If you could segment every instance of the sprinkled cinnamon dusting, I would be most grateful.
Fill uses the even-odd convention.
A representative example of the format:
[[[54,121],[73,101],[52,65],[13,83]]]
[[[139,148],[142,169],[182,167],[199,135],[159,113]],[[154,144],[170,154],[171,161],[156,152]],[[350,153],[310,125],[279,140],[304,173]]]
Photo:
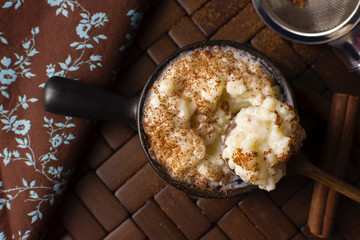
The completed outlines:
[[[276,119],[274,123],[276,126],[280,127],[282,123],[282,120],[279,114],[276,110],[274,110],[275,116],[276,114]]]
[[[257,171],[259,168],[258,163],[256,160],[256,159],[258,156],[258,152],[253,151],[247,152],[242,152],[244,151],[240,148],[236,148],[232,156],[235,163],[245,169],[251,171]]]
[[[236,178],[221,157],[221,137],[225,132],[226,128],[233,117],[241,108],[259,104],[268,96],[280,98],[280,91],[273,81],[270,74],[251,56],[240,50],[230,47],[213,46],[194,50],[182,54],[168,65],[150,90],[145,105],[143,127],[150,140],[151,151],[156,156],[156,160],[165,167],[174,178],[204,186],[225,186]]]

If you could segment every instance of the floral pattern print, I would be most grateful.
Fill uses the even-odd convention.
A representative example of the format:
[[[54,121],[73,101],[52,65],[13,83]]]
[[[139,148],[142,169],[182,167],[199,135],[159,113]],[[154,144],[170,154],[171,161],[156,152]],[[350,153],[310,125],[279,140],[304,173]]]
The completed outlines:
[[[134,30],[138,29],[143,18],[143,14],[142,12],[138,12],[138,6],[136,9],[132,9],[127,12],[127,16],[131,17],[131,20],[130,25],[133,29]],[[135,37],[135,34],[127,33],[125,36],[127,40],[127,43],[123,45],[119,48],[119,51],[124,51],[130,46],[132,41]]]
[[[54,6],[58,6],[64,1],[62,0],[48,0],[48,4],[53,7]]]
[[[17,76],[16,77],[16,72],[12,69],[1,69],[0,76],[0,82],[4,85],[9,85],[16,80]],[[3,59],[3,60],[7,60],[5,56]],[[3,65],[6,67],[7,67],[4,63]],[[4,62],[6,61],[1,61]]]
[[[15,235],[15,233],[13,234],[11,239],[26,240],[29,238],[31,231],[32,230],[27,230],[23,233],[19,230]],[[5,232],[0,232],[0,240],[8,240],[6,239],[10,240],[10,238],[7,238],[4,233]]]
[[[105,22],[109,22],[108,21],[107,17],[105,13],[100,13],[102,12],[94,14],[91,18],[91,25],[95,26],[96,27],[104,26]]]
[[[32,37],[29,40],[25,39],[22,45],[25,54],[21,55],[17,53],[14,54],[16,60],[14,61],[9,57],[4,56],[1,60],[0,71],[0,89],[1,93],[4,97],[8,98],[10,97],[7,91],[9,85],[16,81],[19,74],[22,77],[31,78],[37,76],[30,72],[31,61],[32,57],[39,53],[35,47],[35,37],[39,32],[39,27],[36,27],[31,30]]]
[[[0,154],[0,158],[5,166],[14,162],[19,161],[24,162],[27,166],[31,166],[35,172],[42,174],[49,182],[48,186],[38,185],[35,180],[31,180],[22,179],[23,186],[4,189],[0,189],[0,193],[6,193],[6,198],[0,198],[0,211],[4,206],[11,211],[11,202],[22,194],[28,195],[25,201],[33,201],[38,203],[34,210],[27,214],[31,219],[31,223],[35,223],[38,219],[42,219],[41,204],[48,201],[53,205],[55,197],[61,194],[65,187],[68,179],[73,171],[73,169],[63,172],[63,167],[57,167],[55,171],[53,166],[50,166],[53,162],[58,160],[56,156],[59,148],[62,144],[68,144],[75,138],[71,133],[67,133],[67,129],[75,127],[75,124],[71,123],[71,117],[65,117],[65,122],[60,122],[54,123],[53,118],[49,119],[44,115],[44,127],[48,129],[49,139],[49,150],[40,156],[36,156],[35,152],[31,144],[31,138],[29,133],[31,126],[31,121],[23,119],[17,120],[18,115],[15,115],[19,108],[30,109],[29,103],[33,103],[39,100],[35,98],[27,99],[26,94],[23,97],[19,96],[17,105],[13,109],[9,110],[4,109],[3,105],[0,105],[0,119],[3,125],[2,130],[15,132],[15,140],[17,143],[17,149],[8,149],[6,146]],[[53,190],[53,193],[42,194],[37,190]]]
[[[58,64],[60,68],[59,71],[56,71],[56,64],[51,63],[46,66],[46,73],[49,78],[55,76],[59,76],[64,77],[68,72],[75,71],[79,69],[81,65],[86,64],[89,66],[89,70],[91,71],[97,67],[102,67],[101,60],[102,62],[102,56],[98,55],[91,55],[89,59],[85,60],[83,58],[87,49],[91,49],[94,48],[94,43],[99,44],[101,40],[105,40],[108,38],[102,34],[97,35],[93,35],[88,32],[93,28],[98,28],[106,25],[104,24],[109,21],[106,14],[101,12],[100,13],[96,13],[91,16],[90,12],[84,9],[80,4],[75,1],[48,0],[49,6],[59,6],[61,3],[61,7],[56,10],[57,15],[60,10],[63,12],[67,5],[71,6],[72,11],[75,5],[80,7],[81,11],[80,15],[82,18],[76,28],[76,33],[80,39],[80,41],[71,42],[70,46],[80,51],[79,55],[75,58],[69,55],[64,62],[59,62]],[[66,14],[62,13],[66,17],[69,17],[66,9]],[[44,83],[39,86],[44,88]]]
[[[17,120],[13,125],[12,132],[13,130],[15,134],[23,135],[23,136],[27,134],[30,129],[31,125],[30,121],[28,120],[23,119],[21,120]]]
[[[9,8],[13,6],[14,6],[15,10],[17,10],[21,5],[24,1],[25,0],[10,0],[6,2],[5,2],[2,8]]]
[[[130,25],[135,29],[137,29],[139,27],[143,17],[143,13],[139,12],[136,12],[136,10],[132,10],[134,9],[128,11],[127,16],[131,16],[131,21]]]
[[[118,6],[124,6],[115,1],[106,8],[92,7],[93,2],[82,0],[46,0],[42,2],[19,0],[5,0],[0,9],[2,16],[10,20],[5,23],[0,22],[0,168],[0,218],[4,217],[12,220],[10,224],[16,219],[20,223],[10,229],[0,224],[0,240],[19,239],[39,239],[45,231],[43,223],[49,213],[49,206],[56,205],[57,200],[63,193],[74,170],[74,163],[65,161],[75,159],[71,155],[78,145],[80,135],[86,128],[87,121],[54,115],[45,112],[41,105],[41,95],[46,79],[54,76],[69,77],[75,79],[82,79],[83,74],[88,77],[94,74],[102,75],[105,67],[110,79],[117,68],[111,68],[103,65],[103,61],[116,50],[123,46],[128,47],[134,36],[133,30],[138,28],[143,15],[138,4],[139,0],[133,1],[127,0],[129,7],[125,9],[120,9],[122,14],[120,18],[118,9],[112,9],[114,4]],[[18,14],[20,7],[22,14],[30,4],[46,9],[47,13],[46,17],[53,19],[48,23],[42,18],[38,20],[30,13],[31,17],[27,18]],[[109,35],[110,30],[117,32],[117,24],[109,24],[113,19],[124,19],[129,23],[122,41],[118,42],[118,38]],[[56,31],[49,33],[49,29],[65,23],[72,26],[61,32]],[[112,37],[113,49],[105,49]],[[59,42],[55,37],[62,37],[61,33],[65,35]],[[109,62],[117,57],[112,56]]]
[[[7,44],[8,43],[5,37],[3,36],[1,36],[2,35],[4,34],[1,32],[0,33],[0,41],[4,44]]]

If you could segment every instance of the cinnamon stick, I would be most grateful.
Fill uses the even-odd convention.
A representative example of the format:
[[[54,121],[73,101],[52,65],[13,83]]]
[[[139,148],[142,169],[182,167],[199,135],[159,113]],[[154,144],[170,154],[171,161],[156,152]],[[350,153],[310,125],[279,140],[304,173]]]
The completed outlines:
[[[345,94],[335,94],[333,98],[329,119],[326,131],[326,137],[324,142],[322,156],[320,160],[320,166],[325,170],[330,172],[337,177],[341,177],[344,175],[348,161],[351,145],[353,139],[357,112],[359,101],[359,97],[350,96]],[[338,197],[339,196],[337,192],[321,184],[316,183],[314,188],[312,200],[309,214],[308,225],[311,233],[321,238],[329,238],[334,221]]]
[[[334,94],[331,106],[330,115],[328,121],[321,157],[319,163],[320,168],[328,172],[331,172],[331,169],[335,161],[337,149],[338,149],[343,123],[344,125],[344,119],[348,97],[347,95],[339,94]],[[316,182],[314,187],[311,204],[308,221],[308,225],[311,232],[315,235],[321,234],[323,219],[328,191],[329,188],[327,186],[320,184]]]
[[[343,129],[338,152],[335,162],[334,170],[333,171],[333,175],[341,179],[345,174],[348,161],[348,157],[350,152],[352,140],[354,135],[355,123],[357,112],[358,111],[359,97],[349,96],[346,114],[345,119],[345,124]],[[327,238],[330,236],[332,227],[334,223],[335,216],[339,194],[332,189],[330,189],[328,195],[325,212],[323,228],[322,233],[322,237]]]

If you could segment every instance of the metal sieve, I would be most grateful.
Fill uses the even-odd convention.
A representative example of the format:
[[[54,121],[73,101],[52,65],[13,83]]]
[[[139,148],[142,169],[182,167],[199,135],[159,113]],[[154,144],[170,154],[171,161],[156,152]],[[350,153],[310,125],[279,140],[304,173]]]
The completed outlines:
[[[360,28],[358,24],[360,20],[360,0],[307,0],[307,4],[302,8],[292,3],[292,0],[253,0],[253,5],[260,16],[267,25],[275,31],[284,37],[291,40],[307,44],[315,44],[328,43],[340,51],[345,57],[345,63],[351,71],[360,68]]]

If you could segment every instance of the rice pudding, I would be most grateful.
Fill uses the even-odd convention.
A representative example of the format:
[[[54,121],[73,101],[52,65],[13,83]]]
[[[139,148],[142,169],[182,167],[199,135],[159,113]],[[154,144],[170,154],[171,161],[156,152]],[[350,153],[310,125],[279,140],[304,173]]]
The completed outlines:
[[[231,130],[226,134],[226,138],[223,143],[224,147],[222,155],[224,160],[228,161],[229,166],[244,181],[257,185],[261,188],[269,191],[275,189],[276,183],[286,174],[286,162],[292,154],[297,153],[302,144],[302,141],[305,137],[305,130],[301,127],[299,118],[296,112],[292,107],[273,98],[268,97],[258,106],[252,106],[241,110],[232,121],[230,126]]]
[[[178,180],[202,186],[225,186],[238,178],[231,170],[222,157],[222,142],[221,137],[224,133],[231,120],[241,109],[261,105],[264,100],[269,97],[281,100],[280,89],[274,82],[271,76],[254,57],[241,50],[232,47],[212,46],[181,53],[176,59],[172,60],[159,76],[150,90],[145,101],[143,119],[143,126],[148,138],[151,147],[149,151],[153,158],[161,164],[168,171],[169,175]]]

